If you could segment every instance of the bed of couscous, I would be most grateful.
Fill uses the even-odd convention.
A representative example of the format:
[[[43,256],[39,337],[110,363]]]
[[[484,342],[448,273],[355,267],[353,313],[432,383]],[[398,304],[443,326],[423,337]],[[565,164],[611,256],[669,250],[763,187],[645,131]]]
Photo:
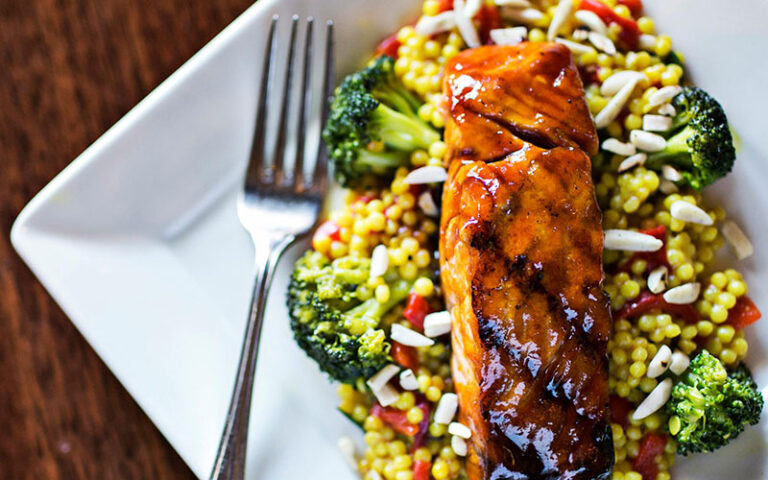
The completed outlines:
[[[438,130],[444,127],[442,77],[444,63],[472,42],[499,43],[558,41],[569,47],[585,86],[587,103],[599,129],[602,148],[593,161],[593,176],[605,232],[635,230],[660,239],[665,247],[654,253],[621,250],[622,240],[606,238],[604,290],[609,294],[614,320],[613,336],[608,345],[612,430],[615,455],[614,480],[669,480],[678,448],[675,435],[680,428],[679,418],[660,408],[638,420],[633,413],[660,383],[657,363],[664,354],[667,362],[687,362],[704,348],[730,368],[739,364],[749,350],[743,329],[760,315],[747,296],[748,286],[737,269],[714,270],[715,255],[726,242],[732,244],[731,263],[751,253],[751,245],[721,206],[708,203],[698,190],[678,185],[681,173],[671,167],[658,171],[644,166],[646,142],[653,142],[675,112],[669,103],[685,79],[684,61],[668,35],[657,33],[652,19],[643,15],[641,0],[531,0],[463,1],[425,0],[419,22],[405,26],[381,44],[377,53],[393,56],[395,76],[424,102],[418,109],[418,117]],[[362,377],[339,385],[340,411],[362,427],[366,451],[356,453],[351,439],[340,439],[341,450],[364,479],[413,480],[462,478],[467,431],[452,418],[456,408],[451,377],[449,336],[441,328],[443,305],[438,270],[439,186],[409,181],[409,174],[422,166],[442,167],[446,146],[441,139],[410,153],[410,164],[399,168],[386,187],[346,190],[343,203],[315,233],[311,247],[326,263],[370,259],[371,276],[356,288],[357,299],[388,303],[394,294],[387,275],[409,282],[408,296],[383,315],[377,326],[362,320],[348,325],[350,334],[358,336],[374,326],[389,335],[394,324],[424,333],[431,344],[422,346],[404,345],[388,337],[391,357],[398,368],[381,379],[384,383],[398,375],[401,386],[385,407]],[[474,34],[440,16],[455,9],[471,9]],[[691,299],[670,308],[664,297],[671,292]],[[426,315],[435,332],[426,336]],[[367,147],[374,152],[385,147],[373,142]]]

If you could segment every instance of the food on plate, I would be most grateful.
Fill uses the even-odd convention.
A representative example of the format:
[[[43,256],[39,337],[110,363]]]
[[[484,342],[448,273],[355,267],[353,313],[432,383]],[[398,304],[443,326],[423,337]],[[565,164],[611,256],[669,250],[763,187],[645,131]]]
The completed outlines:
[[[385,285],[389,290],[388,298],[372,296],[366,285],[371,269],[371,262],[368,258],[347,256],[330,261],[326,256],[314,251],[308,251],[297,262],[288,287],[288,306],[293,330],[297,333],[296,338],[302,348],[317,362],[321,369],[337,380],[343,382],[353,382],[359,378],[369,378],[389,363],[390,345],[383,330],[378,328],[382,316],[407,297],[411,287],[410,283],[393,275]]]
[[[339,385],[340,411],[361,428],[364,450],[355,451],[355,439],[341,439],[342,452],[364,479],[609,478],[620,480],[670,480],[676,455],[713,454],[758,420],[764,401],[745,364],[750,326],[762,316],[737,265],[754,251],[746,229],[726,217],[725,208],[706,199],[706,187],[731,172],[736,157],[726,115],[718,102],[686,79],[684,57],[645,14],[641,0],[424,0],[421,14],[380,43],[366,67],[348,76],[337,88],[323,135],[344,199],[314,233],[311,249],[296,262],[288,293],[291,326],[299,346]]]
[[[669,428],[678,441],[678,449],[681,453],[710,452],[722,447],[732,438],[737,436],[744,430],[745,426],[757,423],[764,404],[764,400],[746,366],[742,364],[730,372],[726,371],[722,363],[704,349],[691,362],[688,368],[673,387],[670,400],[665,407],[670,415]]]
[[[417,149],[426,149],[441,136],[431,125],[418,118],[417,111],[423,102],[417,98],[398,81],[393,71],[394,63],[392,57],[380,56],[368,67],[347,77],[337,89],[323,135],[332,161],[336,177],[341,184],[348,187],[357,186],[367,176],[369,180],[392,177],[397,168],[408,164],[410,153]]]
[[[701,189],[729,173],[735,161],[735,151],[731,134],[724,111],[718,102],[708,94],[699,88],[686,86],[681,88],[679,93],[674,96],[670,104],[675,111],[669,131],[674,133],[667,135],[665,149],[649,154],[646,163],[648,167],[657,170],[666,164],[673,166],[680,172],[685,183],[697,189]]]
[[[513,46],[490,46],[467,50],[450,59],[445,68],[445,91],[450,111],[445,133],[448,152],[449,175],[445,183],[440,238],[442,287],[453,318],[453,381],[461,405],[459,421],[471,430],[467,460],[468,478],[608,478],[614,460],[608,409],[608,375],[606,351],[611,324],[608,300],[603,290],[601,214],[595,198],[589,156],[597,151],[597,134],[587,108],[579,75],[565,46],[552,43],[523,43]],[[478,130],[492,134],[475,135]]]

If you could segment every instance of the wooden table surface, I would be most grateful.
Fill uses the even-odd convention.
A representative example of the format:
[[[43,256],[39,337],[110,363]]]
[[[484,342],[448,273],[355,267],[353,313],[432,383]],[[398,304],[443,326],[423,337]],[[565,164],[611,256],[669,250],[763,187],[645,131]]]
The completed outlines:
[[[12,222],[25,204],[67,164],[180,65],[244,10],[253,0],[0,0],[0,447],[0,480],[46,479],[192,479],[191,472],[79,334],[11,248],[8,235]]]

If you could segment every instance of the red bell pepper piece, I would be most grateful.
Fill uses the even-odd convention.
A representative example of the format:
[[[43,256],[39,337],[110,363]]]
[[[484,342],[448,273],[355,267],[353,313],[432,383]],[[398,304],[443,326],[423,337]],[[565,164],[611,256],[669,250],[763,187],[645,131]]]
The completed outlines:
[[[315,236],[325,236],[329,237],[333,240],[338,241],[340,238],[340,228],[336,222],[332,220],[327,220],[320,225],[315,232]]]
[[[426,190],[427,187],[423,184],[410,184],[408,188],[409,193],[413,195],[417,199],[421,193]]]
[[[607,25],[614,23],[618,24],[621,28],[619,35],[619,40],[625,48],[632,50],[637,48],[640,32],[638,25],[634,20],[621,17],[607,5],[598,0],[582,0],[578,9],[588,10],[593,12],[599,16]]]
[[[431,462],[422,460],[415,460],[413,467],[413,480],[429,480],[430,473],[431,469]]]
[[[316,230],[313,236],[312,244],[314,249],[315,242],[321,238],[328,237],[333,241],[340,241],[340,228],[337,223],[332,220],[327,220],[320,225]]]
[[[688,323],[696,323],[699,319],[699,314],[692,305],[688,304],[683,305],[677,304],[671,304],[665,301],[661,294],[654,294],[646,290],[641,293],[638,297],[624,305],[621,309],[615,312],[613,316],[614,320],[626,318],[635,318],[654,310],[659,310],[664,313],[673,314],[679,316]]]
[[[408,321],[421,332],[423,332],[424,318],[429,312],[430,308],[426,300],[421,296],[414,292],[410,292],[407,301],[403,314]]]
[[[642,0],[619,0],[616,2],[620,5],[623,5],[628,7],[633,17],[637,17],[641,15],[643,10],[643,5]]]
[[[370,414],[378,418],[395,431],[404,435],[412,437],[416,435],[419,431],[419,424],[413,424],[407,421],[407,411],[402,410],[392,407],[383,407],[376,401],[370,409]]]
[[[501,27],[501,20],[498,7],[489,5],[485,5],[478,11],[477,18],[479,22],[479,27],[478,31],[480,39],[483,44],[491,44],[490,35],[490,31]]]
[[[422,398],[416,405],[424,413],[423,420],[418,424],[410,423],[407,419],[407,411],[402,410],[392,407],[383,407],[376,401],[370,409],[370,414],[378,418],[395,431],[399,433],[413,438],[412,451],[424,445],[429,424],[429,406],[427,400]]]
[[[666,228],[663,224],[650,229],[640,230],[639,232],[652,236],[662,241],[663,245],[660,249],[654,252],[635,252],[626,263],[623,264],[618,270],[622,272],[629,272],[635,260],[642,259],[647,262],[647,271],[650,271],[659,266],[666,266],[670,271],[672,268],[667,258],[666,241]]]
[[[401,45],[400,41],[397,38],[397,33],[395,33],[386,38],[379,43],[375,50],[375,55],[386,55],[394,58],[398,58],[398,50]]]
[[[629,425],[629,414],[632,408],[631,403],[625,398],[615,395],[610,395],[610,408],[611,422],[621,425],[625,430]]]
[[[446,11],[451,10],[455,7],[453,6],[454,2],[453,0],[438,0],[438,13],[439,13]]]
[[[404,345],[392,340],[392,346],[390,352],[391,356],[397,364],[410,369],[415,372],[419,368],[419,363],[417,350],[413,347]]]
[[[633,470],[641,474],[644,480],[655,480],[658,473],[658,466],[656,462],[656,458],[663,453],[666,442],[666,437],[658,434],[647,433],[644,437],[640,445],[637,457],[633,460]]]
[[[754,323],[760,319],[762,314],[758,308],[750,298],[745,296],[743,296],[738,298],[736,304],[729,311],[726,322],[737,329],[742,329]]]

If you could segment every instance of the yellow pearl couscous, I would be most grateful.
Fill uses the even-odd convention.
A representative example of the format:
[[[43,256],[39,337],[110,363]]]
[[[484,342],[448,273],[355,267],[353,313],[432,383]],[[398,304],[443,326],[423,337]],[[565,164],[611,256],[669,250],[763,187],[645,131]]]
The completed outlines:
[[[736,269],[713,270],[716,255],[723,243],[719,230],[726,211],[707,202],[699,192],[675,185],[661,173],[642,166],[642,160],[629,169],[619,168],[628,156],[602,151],[593,160],[594,189],[603,214],[603,229],[654,230],[665,241],[664,288],[699,283],[701,294],[686,313],[655,308],[637,315],[623,314],[648,294],[648,271],[659,266],[659,259],[617,250],[604,251],[605,285],[615,317],[612,337],[608,343],[609,387],[612,399],[627,404],[630,414],[660,382],[648,374],[654,358],[663,346],[690,356],[705,348],[727,365],[734,366],[744,358],[749,348],[743,330],[728,323],[729,314],[749,291],[743,277]],[[361,477],[368,480],[453,479],[464,477],[464,459],[453,451],[447,425],[435,422],[432,416],[443,395],[453,391],[450,364],[450,341],[443,335],[431,346],[414,348],[413,390],[400,392],[384,414],[363,381],[338,386],[339,409],[362,427],[365,450],[356,461]],[[312,248],[329,258],[370,257],[375,246],[385,245],[389,266],[404,279],[413,282],[412,291],[429,302],[433,311],[444,310],[437,268],[438,217],[421,206],[420,191],[404,182],[409,172],[423,166],[442,166],[447,147],[442,140],[410,153],[410,166],[399,168],[387,188],[347,192],[342,206],[329,217],[338,230],[317,233]],[[664,116],[669,104],[654,101],[662,88],[679,85],[684,78],[683,56],[674,50],[669,36],[656,33],[655,21],[628,7],[640,2],[590,0],[601,3],[623,21],[636,26],[636,48],[628,49],[627,30],[619,21],[606,22],[606,36],[615,46],[615,52],[588,43],[585,27],[572,12],[560,30],[562,38],[585,47],[573,56],[584,80],[587,105],[594,116],[604,109],[613,94],[600,85],[618,72],[633,71],[641,75],[621,113],[601,131],[601,136],[629,144],[630,132],[643,129],[646,115]],[[414,26],[404,26],[396,34],[394,75],[423,101],[416,115],[439,130],[444,126],[442,86],[444,65],[467,45],[457,27],[427,35],[420,34]],[[628,417],[611,423],[615,455],[614,480],[670,480],[677,446],[672,433],[680,429],[680,420],[661,409],[638,421]],[[531,7],[540,12],[540,19],[525,23],[509,19],[522,17],[498,12],[495,2],[486,0],[481,7],[501,14],[475,16],[477,29],[527,26],[526,41],[543,42],[558,4],[557,0],[531,0]],[[655,458],[655,479],[636,465],[643,441],[649,434],[665,437],[664,451]],[[712,221],[707,225],[677,218],[672,213],[673,204],[683,201],[704,211]],[[372,277],[358,292],[361,297],[387,302],[391,291],[381,277]],[[421,15],[431,18],[454,6],[452,1],[424,0]],[[382,323],[388,327],[395,323],[409,326],[402,304],[388,313]],[[349,329],[354,334],[369,328],[362,321]],[[385,148],[372,141],[370,151]],[[501,23],[489,26],[488,17]]]

